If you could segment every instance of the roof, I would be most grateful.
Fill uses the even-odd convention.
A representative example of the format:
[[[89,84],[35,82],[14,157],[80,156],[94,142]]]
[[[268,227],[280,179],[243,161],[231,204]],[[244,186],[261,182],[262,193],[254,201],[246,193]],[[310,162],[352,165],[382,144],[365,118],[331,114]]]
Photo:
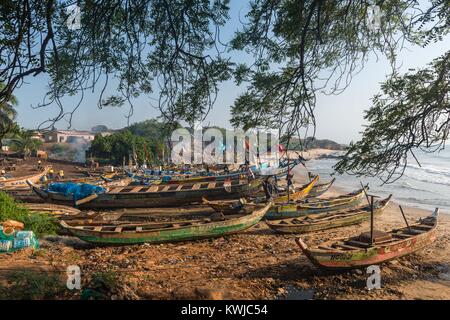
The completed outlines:
[[[45,133],[45,134],[54,133],[58,133],[68,135],[95,135],[95,134],[89,131],[85,131],[67,130],[57,130],[53,131],[50,131]]]

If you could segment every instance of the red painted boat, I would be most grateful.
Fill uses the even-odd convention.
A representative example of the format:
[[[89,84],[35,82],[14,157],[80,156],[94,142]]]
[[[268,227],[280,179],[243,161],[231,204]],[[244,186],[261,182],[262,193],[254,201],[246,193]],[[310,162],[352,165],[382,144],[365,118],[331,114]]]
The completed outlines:
[[[371,237],[369,232],[364,233],[359,236],[326,242],[316,247],[310,248],[303,242],[301,238],[296,238],[296,241],[302,251],[312,263],[319,267],[329,269],[344,269],[365,267],[378,264],[395,259],[410,254],[431,244],[436,238],[436,233],[438,210],[437,208],[432,215],[421,219],[416,223],[407,227],[399,229],[395,229],[388,232],[374,231],[373,243],[371,243]]]

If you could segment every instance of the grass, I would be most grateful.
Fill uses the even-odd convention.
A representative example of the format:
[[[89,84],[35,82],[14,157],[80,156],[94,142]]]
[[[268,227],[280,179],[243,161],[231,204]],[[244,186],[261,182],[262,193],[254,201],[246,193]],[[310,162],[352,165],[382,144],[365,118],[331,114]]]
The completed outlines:
[[[91,278],[87,287],[83,291],[81,295],[81,299],[85,300],[94,299],[108,299],[111,294],[119,289],[119,285],[120,279],[116,272],[110,270],[94,273]]]
[[[55,234],[58,229],[58,226],[56,218],[44,213],[39,213],[31,212],[27,208],[22,206],[18,203],[10,196],[3,192],[0,192],[0,221],[8,220],[9,219],[18,221],[24,223],[25,227],[25,230],[30,230],[34,232],[38,237],[44,235]]]
[[[26,270],[17,270],[19,271],[14,271],[8,274],[8,286],[0,285],[0,299],[28,300],[47,299],[54,299],[60,297],[62,297],[66,289],[65,283],[59,274]]]

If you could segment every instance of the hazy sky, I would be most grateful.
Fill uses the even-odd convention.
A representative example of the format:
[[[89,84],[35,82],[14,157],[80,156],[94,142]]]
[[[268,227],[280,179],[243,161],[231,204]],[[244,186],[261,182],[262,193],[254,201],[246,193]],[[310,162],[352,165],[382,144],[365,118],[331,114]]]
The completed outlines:
[[[370,106],[370,98],[379,91],[379,85],[390,71],[390,66],[384,58],[376,61],[374,56],[362,72],[354,77],[353,81],[343,94],[330,96],[320,95],[317,100],[316,113],[317,126],[316,137],[332,139],[340,143],[347,143],[358,138],[363,124],[363,111]],[[19,100],[18,113],[19,124],[27,128],[35,128],[42,122],[56,115],[60,110],[55,106],[50,106],[38,109],[33,109],[43,98],[46,91],[47,78],[44,74],[33,78],[27,78],[26,83],[14,93]],[[94,93],[86,93],[82,104],[75,114],[72,123],[72,127],[78,129],[89,129],[96,124],[104,124],[111,128],[123,128],[127,123],[128,106],[117,108],[108,107],[101,110],[97,108],[97,98],[101,85]],[[409,68],[423,67],[432,60],[450,49],[450,36],[443,41],[425,48],[415,47],[405,50],[399,54],[399,62],[404,72]],[[207,119],[207,123],[225,127],[229,127],[230,107],[237,96],[244,91],[245,87],[236,87],[232,80],[220,85],[220,91],[215,105]],[[242,19],[246,11],[246,6],[241,1],[231,0],[230,20],[221,32],[222,41],[229,39],[239,27],[239,14]],[[130,122],[138,122],[150,118],[158,116],[158,112],[151,104],[152,100],[144,97],[134,100],[135,110]],[[63,99],[65,108],[70,109],[76,105],[78,97]],[[232,56],[235,61],[249,61],[247,56],[235,52]],[[68,124],[62,120],[56,127],[66,129]]]

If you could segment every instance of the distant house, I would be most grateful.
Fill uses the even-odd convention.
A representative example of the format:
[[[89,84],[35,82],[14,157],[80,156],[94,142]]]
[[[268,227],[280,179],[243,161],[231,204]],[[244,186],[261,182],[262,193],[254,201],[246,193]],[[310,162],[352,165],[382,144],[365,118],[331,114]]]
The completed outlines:
[[[95,136],[94,134],[88,131],[64,130],[54,130],[43,133],[44,141],[48,143],[71,143],[88,142],[94,140]]]

